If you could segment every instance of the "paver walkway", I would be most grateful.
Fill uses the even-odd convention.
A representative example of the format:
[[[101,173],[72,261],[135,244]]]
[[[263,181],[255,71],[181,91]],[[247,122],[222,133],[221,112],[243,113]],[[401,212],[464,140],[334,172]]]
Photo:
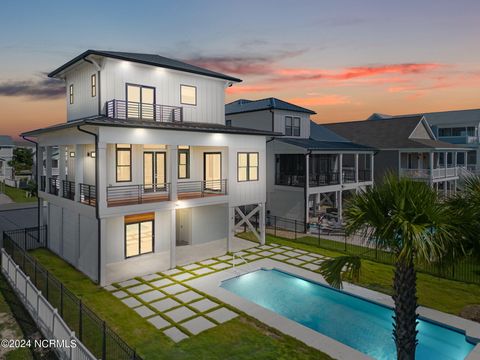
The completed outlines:
[[[319,264],[327,258],[318,254],[275,244],[254,247],[235,253],[235,257],[229,254],[190,264],[173,269],[127,280],[105,287],[115,296],[171,339],[177,342],[228,321],[238,316],[237,310],[185,284],[184,281],[190,280],[232,267],[246,262],[250,263],[262,259],[269,258],[314,271],[319,270]]]

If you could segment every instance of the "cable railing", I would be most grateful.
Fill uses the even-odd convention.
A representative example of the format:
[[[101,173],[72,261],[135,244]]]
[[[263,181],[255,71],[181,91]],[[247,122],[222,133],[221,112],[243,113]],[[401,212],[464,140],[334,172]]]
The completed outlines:
[[[132,185],[110,186],[107,187],[107,204],[109,207],[130,205],[146,203],[166,201],[170,200],[170,183],[163,183],[161,184],[150,184]]]
[[[220,179],[218,180],[213,180],[191,181],[181,182],[177,183],[177,195],[178,199],[185,199],[219,195],[223,195],[227,194],[227,179]]]
[[[74,181],[62,180],[62,197],[67,199],[74,200],[75,196],[75,183]]]
[[[106,113],[108,118],[143,120],[161,122],[179,122],[183,121],[183,107],[156,104],[152,104],[119,100],[114,99],[106,102]]]
[[[96,205],[96,187],[93,185],[86,184],[80,183],[79,186],[79,202],[87,205],[94,206]]]

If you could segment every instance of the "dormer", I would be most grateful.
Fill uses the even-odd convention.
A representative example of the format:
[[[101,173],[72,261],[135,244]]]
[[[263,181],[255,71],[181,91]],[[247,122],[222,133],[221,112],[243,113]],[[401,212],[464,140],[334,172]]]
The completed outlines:
[[[93,116],[104,116],[121,120],[133,120],[171,122],[183,121],[221,124],[225,124],[224,111],[225,89],[242,80],[176,60],[153,54],[146,54],[92,50],[88,50],[50,73],[49,77],[63,79],[66,85],[67,121]]]

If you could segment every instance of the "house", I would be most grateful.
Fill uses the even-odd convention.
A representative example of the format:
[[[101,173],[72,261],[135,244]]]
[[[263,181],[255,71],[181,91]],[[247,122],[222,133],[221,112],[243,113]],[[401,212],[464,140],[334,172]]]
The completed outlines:
[[[354,143],[313,122],[310,118],[314,111],[274,98],[268,98],[254,101],[242,99],[230,103],[225,106],[227,126],[237,126],[278,133],[282,136],[275,136],[267,140],[267,211],[269,215],[299,220],[308,223],[318,222],[318,217],[328,211],[334,211],[341,222],[343,201],[357,191],[373,184],[373,147]]]
[[[11,166],[7,164],[13,159],[13,152],[15,145],[11,137],[7,135],[0,135],[0,181],[4,182],[6,181],[8,182],[12,180],[13,174]]]
[[[463,153],[459,153],[459,159],[462,164],[465,163],[468,170],[480,176],[480,109],[466,109],[464,110],[458,110],[422,113],[437,138],[442,141],[458,145],[468,149],[467,155],[467,159],[463,161]],[[393,115],[377,114],[376,113],[371,115],[369,119],[380,119],[393,118],[398,117]]]
[[[269,131],[225,126],[224,101],[225,89],[242,80],[158,55],[88,50],[50,73],[50,77],[64,79],[66,86],[67,122],[21,134],[38,142],[38,161],[40,180],[39,196],[42,203],[47,203],[48,247],[91,278],[103,285],[219,255],[245,245],[246,241],[234,238],[234,227],[246,224],[263,244],[265,239],[264,223],[266,195],[266,137],[273,134]],[[51,161],[58,152],[58,177],[53,172]],[[258,233],[249,220],[258,213],[260,220]],[[246,205],[254,208],[249,214],[242,213]],[[235,214],[242,220],[235,224]]]
[[[325,124],[328,129],[354,142],[375,148],[379,150],[375,157],[375,182],[381,182],[384,175],[388,172],[422,181],[426,181],[445,194],[456,191],[458,180],[465,175],[465,159],[468,149],[449,143],[437,140],[435,135],[423,115],[414,115],[394,118],[359,121],[355,121]]]

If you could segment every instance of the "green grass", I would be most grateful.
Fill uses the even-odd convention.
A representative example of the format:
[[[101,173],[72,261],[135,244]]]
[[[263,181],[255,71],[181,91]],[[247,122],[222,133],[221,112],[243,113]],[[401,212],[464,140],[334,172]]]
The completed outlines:
[[[145,359],[286,359],[331,359],[326,355],[305,345],[299,341],[283,334],[243,314],[237,318],[176,344],[171,341],[159,331],[107,291],[96,285],[84,275],[46,249],[39,249],[31,252],[47,269],[99,316],[106,321],[113,330]]]
[[[16,188],[8,186],[5,186],[5,194],[13,201],[19,203],[29,202],[33,202],[37,201],[37,197],[26,197],[26,190]]]

